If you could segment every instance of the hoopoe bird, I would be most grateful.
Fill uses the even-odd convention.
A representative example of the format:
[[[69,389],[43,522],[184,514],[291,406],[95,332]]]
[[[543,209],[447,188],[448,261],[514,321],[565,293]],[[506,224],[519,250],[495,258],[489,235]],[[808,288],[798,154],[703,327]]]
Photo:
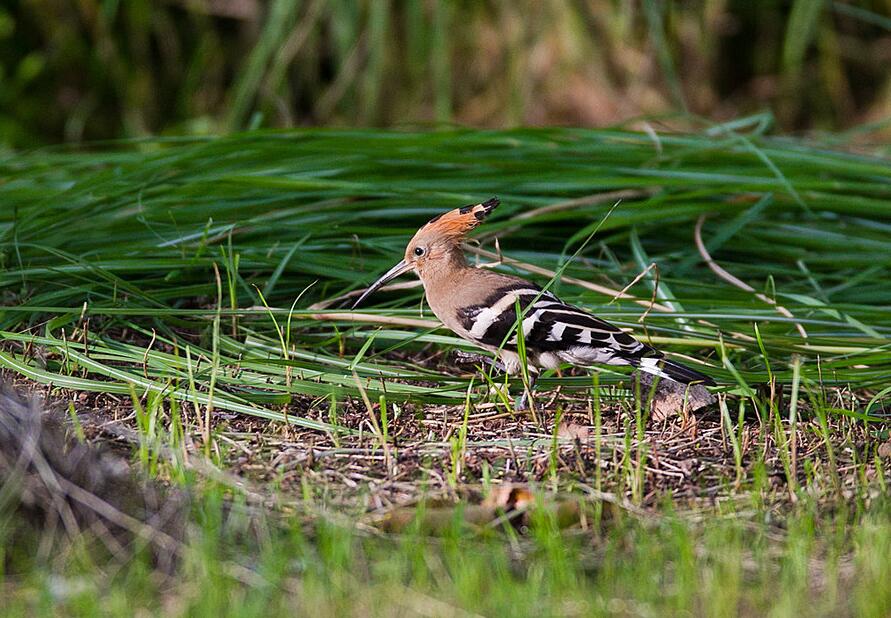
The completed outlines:
[[[353,305],[354,309],[387,282],[412,269],[421,279],[428,305],[443,324],[462,338],[495,355],[494,366],[513,376],[521,370],[521,359],[518,349],[518,330],[522,328],[530,380],[543,368],[556,369],[564,363],[589,368],[598,364],[634,366],[640,370],[684,385],[696,383],[708,386],[716,385],[712,379],[686,366],[666,358],[661,352],[580,308],[566,303],[550,292],[521,278],[469,266],[460,245],[467,234],[481,223],[500,203],[496,197],[483,203],[464,206],[435,217],[418,230],[407,246],[403,259],[365,290]]]

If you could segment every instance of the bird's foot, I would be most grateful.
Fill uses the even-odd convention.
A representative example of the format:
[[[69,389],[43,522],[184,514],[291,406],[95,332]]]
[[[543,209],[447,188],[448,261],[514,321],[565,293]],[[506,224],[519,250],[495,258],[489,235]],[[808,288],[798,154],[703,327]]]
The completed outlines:
[[[503,373],[507,373],[507,369],[503,363],[499,360],[480,354],[468,352],[461,350],[455,350],[454,354],[457,362],[461,364],[477,364],[490,366]],[[520,411],[528,410],[533,402],[534,386],[537,378],[537,374],[530,371],[528,389],[524,388],[523,393],[514,399],[515,410]]]

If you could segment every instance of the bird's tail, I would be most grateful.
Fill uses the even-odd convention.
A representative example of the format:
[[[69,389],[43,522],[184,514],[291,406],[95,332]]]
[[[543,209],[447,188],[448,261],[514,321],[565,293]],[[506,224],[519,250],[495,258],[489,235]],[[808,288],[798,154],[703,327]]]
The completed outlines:
[[[714,386],[717,384],[711,378],[692,369],[682,364],[664,358],[648,357],[640,358],[638,366],[640,370],[686,385],[693,383],[697,383],[707,386]]]

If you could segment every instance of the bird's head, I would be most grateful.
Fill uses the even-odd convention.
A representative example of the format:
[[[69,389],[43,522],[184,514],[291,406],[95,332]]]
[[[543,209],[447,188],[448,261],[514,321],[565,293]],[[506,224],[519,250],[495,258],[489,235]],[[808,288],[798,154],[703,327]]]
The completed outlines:
[[[369,296],[392,279],[410,270],[416,271],[423,280],[425,275],[447,266],[449,260],[469,232],[480,224],[500,203],[499,198],[493,198],[485,202],[460,207],[435,217],[418,230],[407,246],[403,259],[371,285],[354,304],[354,309]]]

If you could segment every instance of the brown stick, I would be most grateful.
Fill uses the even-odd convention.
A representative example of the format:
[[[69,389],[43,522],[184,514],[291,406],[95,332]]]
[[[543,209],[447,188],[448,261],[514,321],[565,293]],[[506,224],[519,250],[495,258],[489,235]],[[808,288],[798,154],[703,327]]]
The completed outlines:
[[[698,250],[702,258],[713,272],[720,278],[738,288],[754,294],[756,298],[774,307],[778,313],[793,320],[795,319],[792,313],[784,307],[777,304],[775,300],[762,293],[757,292],[754,288],[747,284],[730,273],[716,263],[709,253],[702,239],[701,231],[706,215],[702,213],[697,222],[694,231],[694,239]],[[803,338],[807,339],[807,333],[800,323],[795,322],[795,326]]]

